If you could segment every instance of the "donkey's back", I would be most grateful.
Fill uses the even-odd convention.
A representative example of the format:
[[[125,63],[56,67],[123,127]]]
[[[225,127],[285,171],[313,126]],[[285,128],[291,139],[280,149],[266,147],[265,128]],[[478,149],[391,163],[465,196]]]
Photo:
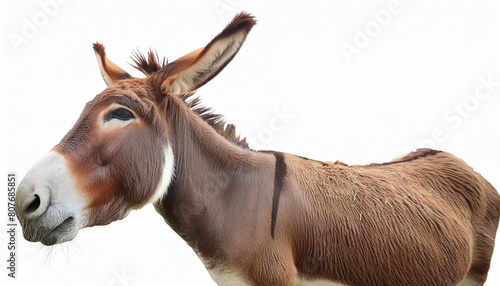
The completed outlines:
[[[304,279],[321,279],[338,281],[350,285],[483,285],[486,279],[493,250],[495,236],[500,216],[500,197],[492,185],[463,161],[448,153],[425,149],[421,149],[388,163],[363,166],[350,166],[340,163],[326,163],[290,156],[290,171],[297,180],[293,183],[298,185],[296,197],[306,196],[307,200],[299,199],[296,205],[291,205],[287,213],[298,213],[288,228],[295,230],[295,249],[298,273]]]

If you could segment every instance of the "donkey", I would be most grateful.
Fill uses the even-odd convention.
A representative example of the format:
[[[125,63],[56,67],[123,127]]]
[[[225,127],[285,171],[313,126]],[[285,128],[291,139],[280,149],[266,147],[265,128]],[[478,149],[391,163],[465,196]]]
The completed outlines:
[[[253,16],[241,12],[206,46],[169,63],[150,50],[147,55],[136,52],[133,58],[135,67],[145,74],[146,78],[134,78],[107,58],[103,44],[95,43],[94,47],[101,73],[108,87],[87,104],[75,125],[52,150],[29,170],[20,184],[16,196],[16,209],[26,240],[51,245],[72,240],[82,228],[107,224],[125,217],[130,211],[151,203],[168,224],[189,244],[203,262],[214,281],[220,285],[368,285],[372,286],[431,285],[483,285],[487,277],[500,215],[500,197],[493,186],[464,162],[448,153],[427,149],[421,149],[387,163],[362,166],[351,166],[338,162],[322,162],[276,151],[254,151],[221,116],[202,106],[193,93],[214,77],[233,59],[256,22]]]

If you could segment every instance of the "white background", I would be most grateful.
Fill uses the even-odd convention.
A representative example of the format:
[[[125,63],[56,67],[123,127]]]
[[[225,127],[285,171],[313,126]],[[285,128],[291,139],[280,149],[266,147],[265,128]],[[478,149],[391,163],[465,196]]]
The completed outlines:
[[[451,152],[471,165],[500,190],[500,86],[494,86],[487,97],[478,98],[476,92],[484,78],[500,83],[500,1],[285,1],[214,0],[166,1],[12,1],[4,0],[0,3],[1,55],[1,175],[15,170],[21,178],[31,165],[57,143],[71,127],[86,103],[106,87],[97,66],[91,44],[96,41],[103,42],[111,59],[134,75],[141,76],[129,66],[131,50],[154,48],[172,60],[208,43],[238,11],[246,10],[257,16],[258,22],[239,54],[217,78],[199,90],[205,104],[226,115],[228,121],[235,124],[242,135],[250,137],[253,148],[281,150],[321,160],[340,160],[350,164],[361,164],[386,161],[415,149],[423,144]],[[18,228],[18,279],[7,279],[3,261],[0,265],[0,285],[212,285],[211,279],[192,251],[163,221],[150,205],[109,226],[81,230],[74,242],[50,248],[24,241]],[[500,286],[500,246],[497,246],[487,285]],[[0,233],[1,262],[7,255],[7,237],[3,227]],[[0,194],[1,225],[6,225],[6,194]],[[272,127],[280,111],[290,115],[279,128]],[[357,52],[347,57],[341,46],[355,48]]]

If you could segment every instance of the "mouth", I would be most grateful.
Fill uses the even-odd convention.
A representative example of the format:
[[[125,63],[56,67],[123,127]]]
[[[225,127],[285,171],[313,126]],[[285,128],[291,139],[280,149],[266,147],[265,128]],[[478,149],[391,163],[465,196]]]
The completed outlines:
[[[71,240],[75,237],[77,233],[75,225],[75,217],[69,217],[62,222],[62,223],[58,225],[42,238],[40,240],[41,243],[47,246],[50,246],[59,243],[65,242]]]

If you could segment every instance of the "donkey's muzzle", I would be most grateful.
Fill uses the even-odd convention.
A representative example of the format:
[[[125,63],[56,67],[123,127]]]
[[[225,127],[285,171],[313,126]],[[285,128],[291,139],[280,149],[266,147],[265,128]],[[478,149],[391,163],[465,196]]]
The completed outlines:
[[[26,240],[34,242],[41,242],[46,245],[51,245],[67,241],[73,239],[76,235],[79,229],[83,227],[87,216],[85,208],[87,203],[85,199],[76,191],[72,176],[67,166],[65,158],[59,153],[51,151],[32,167],[24,177],[19,186],[16,193],[16,213],[23,229],[23,234]]]

